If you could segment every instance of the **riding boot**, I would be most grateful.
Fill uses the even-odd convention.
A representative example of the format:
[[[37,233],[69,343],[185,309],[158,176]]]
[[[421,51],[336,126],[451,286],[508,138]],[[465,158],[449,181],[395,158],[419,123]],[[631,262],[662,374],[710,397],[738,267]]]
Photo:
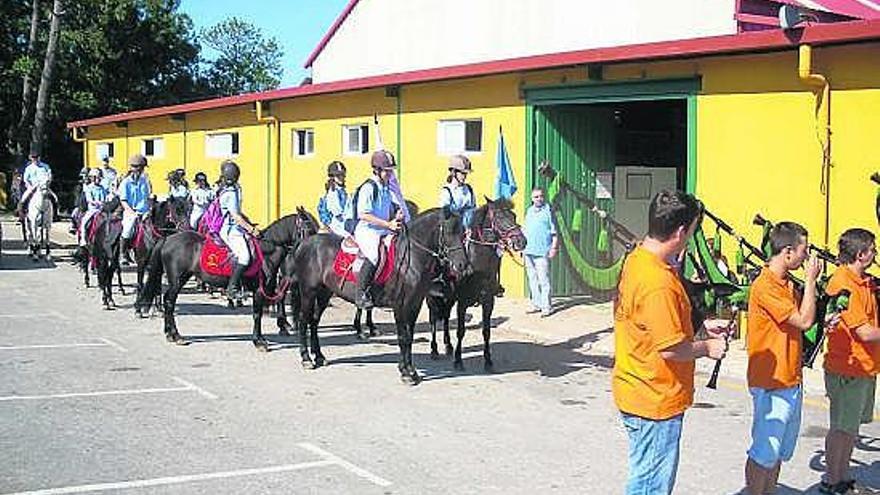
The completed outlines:
[[[122,238],[120,247],[122,259],[122,264],[127,266],[133,262],[130,255],[131,243],[131,239]]]
[[[370,310],[374,305],[371,292],[373,279],[376,271],[376,266],[370,261],[364,258],[358,277],[358,285],[359,293],[357,301],[357,305],[361,310]]]
[[[241,292],[241,282],[243,275],[248,267],[237,263],[234,266],[233,270],[228,282],[227,289],[227,299],[231,302],[242,297]]]

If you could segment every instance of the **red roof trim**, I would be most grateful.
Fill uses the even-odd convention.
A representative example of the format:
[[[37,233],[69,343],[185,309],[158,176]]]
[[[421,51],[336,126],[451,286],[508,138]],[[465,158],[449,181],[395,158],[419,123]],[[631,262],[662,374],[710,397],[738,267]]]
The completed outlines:
[[[309,68],[326,46],[338,30],[360,0],[349,0],[349,2],[345,8],[312,52],[304,64],[303,68]]]
[[[260,93],[251,93],[184,104],[140,110],[67,123],[68,128],[105,124],[115,122],[219,108],[264,101],[373,88],[389,85],[409,84],[569,66],[591,63],[617,63],[656,59],[663,59],[790,49],[800,43],[820,45],[880,39],[880,20],[869,20],[814,25],[788,33],[778,29],[719,36],[566,52],[468,64],[279,89]]]

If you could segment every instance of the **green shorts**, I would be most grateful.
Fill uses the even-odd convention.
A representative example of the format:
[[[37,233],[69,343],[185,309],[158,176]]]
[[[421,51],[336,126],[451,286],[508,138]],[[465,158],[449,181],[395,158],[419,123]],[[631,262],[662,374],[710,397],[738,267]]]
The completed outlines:
[[[851,377],[825,371],[825,382],[826,394],[830,401],[830,429],[842,431],[854,435],[858,435],[860,424],[868,424],[873,420],[875,399],[876,377]]]

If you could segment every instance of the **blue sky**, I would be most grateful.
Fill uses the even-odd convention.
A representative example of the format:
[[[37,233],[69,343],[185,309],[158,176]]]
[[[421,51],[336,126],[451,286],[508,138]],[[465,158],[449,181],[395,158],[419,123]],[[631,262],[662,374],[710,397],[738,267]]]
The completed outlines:
[[[283,48],[284,54],[282,62],[284,70],[281,87],[296,86],[307,74],[302,64],[347,4],[347,0],[182,0],[180,9],[191,17],[197,30],[208,27],[226,18],[235,16],[248,21],[261,28],[266,36],[275,37]]]

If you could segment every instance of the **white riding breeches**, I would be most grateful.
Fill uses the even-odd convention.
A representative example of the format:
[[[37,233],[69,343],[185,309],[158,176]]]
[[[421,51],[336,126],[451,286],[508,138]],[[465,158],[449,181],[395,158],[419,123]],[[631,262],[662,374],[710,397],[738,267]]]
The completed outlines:
[[[236,226],[231,227],[227,226],[220,230],[220,236],[235,257],[235,261],[238,265],[249,266],[251,258],[245,233],[241,229]]]
[[[122,224],[122,231],[121,235],[123,239],[130,240],[133,236],[135,232],[135,226],[137,219],[143,216],[142,214],[132,213],[127,210],[123,211]]]
[[[198,230],[198,224],[205,212],[205,210],[202,206],[193,205],[189,220],[191,228],[194,230]]]
[[[362,255],[368,260],[376,266],[378,266],[379,258],[379,248],[383,234],[378,230],[370,228],[363,223],[359,223],[354,232],[354,237]]]

